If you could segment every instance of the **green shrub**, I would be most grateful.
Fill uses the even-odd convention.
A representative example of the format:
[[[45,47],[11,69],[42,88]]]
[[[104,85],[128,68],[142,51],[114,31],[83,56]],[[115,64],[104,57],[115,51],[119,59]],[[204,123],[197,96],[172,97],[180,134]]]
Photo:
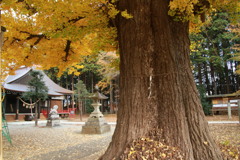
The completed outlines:
[[[210,110],[212,107],[210,106],[212,106],[208,99],[207,100],[206,94],[206,90],[204,86],[205,85],[197,85],[197,90],[198,88],[200,98],[204,113],[206,114],[204,115],[209,115],[211,113]]]

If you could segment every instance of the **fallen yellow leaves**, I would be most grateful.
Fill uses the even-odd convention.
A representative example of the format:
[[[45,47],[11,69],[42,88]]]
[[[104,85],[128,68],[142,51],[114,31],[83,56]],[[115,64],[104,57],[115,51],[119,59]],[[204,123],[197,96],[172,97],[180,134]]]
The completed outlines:
[[[166,145],[165,143],[157,140],[152,139],[149,137],[143,137],[133,141],[129,148],[126,149],[121,157],[121,159],[128,160],[133,160],[137,159],[144,160],[149,160],[172,159],[180,160],[184,159],[184,156],[178,148]]]

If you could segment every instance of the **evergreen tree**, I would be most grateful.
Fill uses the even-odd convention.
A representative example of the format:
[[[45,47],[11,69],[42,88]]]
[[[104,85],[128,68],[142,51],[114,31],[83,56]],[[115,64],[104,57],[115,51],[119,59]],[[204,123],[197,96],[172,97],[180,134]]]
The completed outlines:
[[[205,114],[205,115],[209,115],[210,113],[210,111],[211,105],[207,99],[206,94],[206,87],[205,89],[204,85],[197,85],[197,88],[199,92],[200,99],[203,109],[203,110]]]
[[[31,102],[35,103],[40,100],[46,100],[48,96],[48,89],[43,80],[43,75],[40,71],[36,71],[32,70],[29,74],[31,75],[32,79],[28,82],[29,88],[29,90],[22,95],[23,99],[27,100],[28,101],[33,101]],[[36,104],[35,106],[35,126],[37,126],[38,120],[38,109],[37,111],[38,106]]]
[[[232,93],[239,89],[237,85],[238,77],[234,74],[236,66],[236,62],[232,58],[236,52],[233,46],[239,42],[239,37],[232,31],[229,19],[229,13],[220,11],[222,12],[213,12],[208,18],[206,23],[201,29],[200,33],[193,33],[190,35],[191,43],[192,43],[191,58],[194,70],[194,74],[198,84],[206,87],[208,94],[221,94]]]
[[[90,96],[89,95],[89,92],[87,91],[86,86],[83,82],[84,81],[79,80],[77,84],[76,85],[76,91],[75,89],[76,96],[78,100],[78,104],[79,110],[80,120],[82,120],[83,107],[85,110],[85,106],[89,108],[91,106],[88,106],[84,105],[84,102],[86,102],[86,97]]]

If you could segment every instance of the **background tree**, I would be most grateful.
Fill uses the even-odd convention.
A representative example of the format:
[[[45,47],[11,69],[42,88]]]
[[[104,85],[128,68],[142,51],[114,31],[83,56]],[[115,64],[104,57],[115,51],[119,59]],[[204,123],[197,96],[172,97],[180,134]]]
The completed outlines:
[[[50,78],[54,80],[54,82],[65,88],[73,90],[77,89],[76,88],[76,86],[79,81],[83,81],[85,86],[88,91],[88,92],[92,92],[93,86],[99,82],[102,78],[103,76],[99,73],[100,69],[102,66],[101,65],[97,63],[98,59],[98,57],[94,55],[84,56],[82,61],[68,68],[67,69],[62,75],[59,74],[59,70],[56,66],[48,70],[45,70],[45,72]],[[84,113],[89,113],[92,111],[91,100],[85,98],[82,104],[83,112]],[[75,103],[78,104],[77,98],[74,98]]]
[[[35,102],[38,102],[40,100],[46,100],[48,97],[48,89],[45,85],[44,81],[43,80],[43,74],[42,74],[38,71],[33,70],[28,74],[30,74],[32,78],[28,83],[29,87],[29,91],[26,92],[22,94],[23,99],[28,100],[26,101],[31,101],[32,103],[36,103],[35,108],[35,126],[39,125],[38,124],[38,103]]]
[[[91,55],[93,56],[88,56],[84,57],[84,62],[83,60],[80,64],[84,66],[85,67],[80,70],[81,74],[79,77],[86,85],[87,89],[89,92],[93,93],[94,86],[102,79],[102,76],[99,71],[102,66],[97,63],[99,59],[98,56],[97,56]]]
[[[103,93],[108,96],[110,101],[109,108],[110,113],[115,113],[115,110],[118,106],[118,99],[119,93],[118,95],[119,87],[119,65],[120,61],[119,56],[120,55],[115,52],[103,52],[99,54],[99,59],[97,63],[102,67],[99,70],[100,74],[104,77],[103,78],[99,83],[98,81],[98,85],[102,92]]]
[[[82,122],[83,107],[85,112],[85,110],[84,103],[83,103],[89,95],[90,93],[87,91],[86,86],[83,82],[84,81],[79,80],[77,84],[76,83],[76,88],[75,93],[77,97],[78,102],[78,106],[79,110],[80,119]]]
[[[240,39],[237,35],[237,33],[232,31],[232,26],[229,19],[230,17],[227,12],[222,11],[220,12],[213,12],[208,18],[206,23],[201,27],[200,32],[190,34],[191,44],[192,42],[191,59],[192,63],[193,63],[195,79],[197,79],[197,84],[205,86],[207,91],[208,95],[217,94],[224,94],[236,92],[239,88],[239,77],[235,73],[238,62],[232,59],[238,51],[233,47],[240,42]]]
[[[54,67],[48,70],[45,70],[45,73],[56,83],[65,88],[70,89],[72,88],[73,84],[76,84],[80,78],[85,84],[89,92],[92,92],[94,85],[98,83],[102,78],[102,76],[99,72],[102,66],[96,62],[98,62],[98,59],[96,55],[90,55],[88,56],[84,56],[82,57],[82,61],[80,61],[72,66],[71,66],[68,68],[62,74],[60,71],[58,68],[59,67]]]
[[[204,85],[197,85],[197,88],[199,93],[200,99],[204,113],[206,114],[204,115],[210,115],[211,111],[210,113],[210,109],[213,107],[211,107],[211,103],[209,101],[206,96],[206,89]]]
[[[239,57],[240,53],[240,42],[238,39],[238,43],[236,43],[233,47],[234,50],[235,48],[236,52],[234,56],[233,60],[235,60],[239,62],[240,60],[240,55]],[[235,35],[235,37],[239,39],[240,35],[240,24],[235,24],[237,25],[231,25],[230,29]],[[239,68],[240,68],[238,65],[236,72],[238,75],[240,72]]]

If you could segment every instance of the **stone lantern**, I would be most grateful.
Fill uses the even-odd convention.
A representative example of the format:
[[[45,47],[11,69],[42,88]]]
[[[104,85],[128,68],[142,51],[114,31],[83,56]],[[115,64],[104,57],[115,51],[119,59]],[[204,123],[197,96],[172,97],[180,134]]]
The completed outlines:
[[[105,121],[104,117],[99,108],[101,105],[100,100],[106,99],[109,98],[99,92],[98,86],[95,86],[95,91],[89,98],[93,100],[92,106],[94,107],[94,110],[90,115],[87,121],[83,127],[82,128],[82,134],[101,134],[110,131],[110,125]]]

